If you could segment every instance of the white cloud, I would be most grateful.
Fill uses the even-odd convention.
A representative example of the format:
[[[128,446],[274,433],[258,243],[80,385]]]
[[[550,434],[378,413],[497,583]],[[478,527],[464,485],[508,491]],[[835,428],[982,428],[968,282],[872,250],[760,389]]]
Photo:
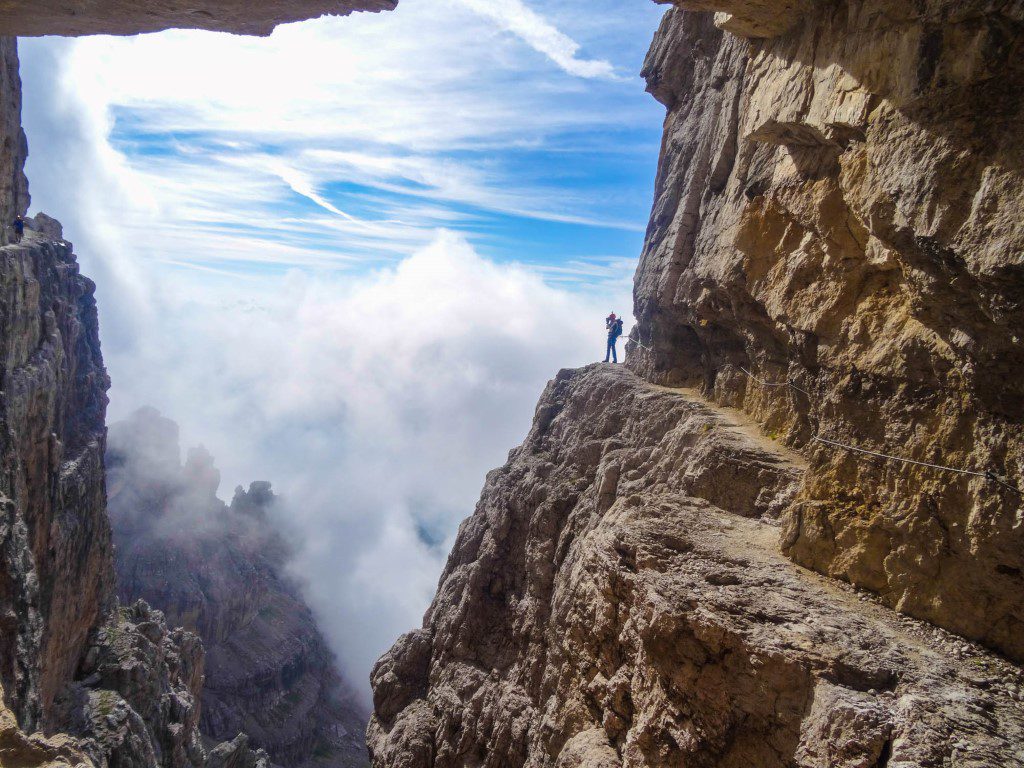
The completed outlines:
[[[549,58],[569,74],[585,78],[610,77],[614,75],[614,68],[608,61],[581,59],[576,57],[581,47],[579,43],[560,31],[548,21],[525,5],[524,0],[460,0],[464,5],[480,15],[493,21],[502,28],[518,36],[531,47]]]
[[[598,301],[550,287],[533,271],[483,260],[460,235],[442,232],[432,243],[396,265],[355,280],[312,279],[294,272],[279,286],[269,281],[251,287],[249,305],[225,304],[217,287],[182,284],[186,310],[129,361],[114,353],[107,360],[113,370],[133,370],[132,381],[122,381],[112,415],[117,418],[144,402],[175,416],[187,441],[204,443],[219,460],[227,488],[252,479],[271,479],[287,499],[292,519],[283,521],[308,542],[297,570],[309,581],[309,595],[345,665],[362,682],[373,660],[402,632],[415,625],[428,603],[458,522],[471,512],[486,471],[503,462],[507,450],[524,437],[542,384],[559,368],[593,361],[601,352],[607,296]],[[622,283],[616,302],[625,302],[627,287]]]

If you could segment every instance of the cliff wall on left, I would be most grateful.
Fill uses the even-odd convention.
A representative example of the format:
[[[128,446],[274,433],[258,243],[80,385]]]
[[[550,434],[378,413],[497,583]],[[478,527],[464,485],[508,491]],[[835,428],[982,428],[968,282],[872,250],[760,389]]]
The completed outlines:
[[[199,696],[204,674],[203,648],[196,635],[168,627],[162,614],[141,602],[125,608],[117,605],[104,475],[105,421],[109,381],[101,356],[93,282],[81,274],[73,249],[54,219],[37,214],[24,238],[16,243],[11,222],[28,211],[30,199],[24,169],[28,148],[21,122],[21,98],[16,35],[126,34],[178,26],[267,35],[277,23],[358,10],[380,11],[394,7],[394,0],[281,0],[253,3],[231,0],[207,3],[102,1],[85,3],[16,0],[0,4],[0,766],[77,766],[247,768],[270,765],[266,754],[249,749],[245,735],[207,750],[201,741]]]

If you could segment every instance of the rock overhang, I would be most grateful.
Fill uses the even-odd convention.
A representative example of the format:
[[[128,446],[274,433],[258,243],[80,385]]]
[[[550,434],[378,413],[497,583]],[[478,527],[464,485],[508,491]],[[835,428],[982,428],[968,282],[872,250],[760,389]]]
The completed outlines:
[[[140,0],[136,2],[121,0],[96,0],[86,3],[69,3],[64,0],[9,0],[0,4],[0,34],[12,36],[79,36],[101,34],[127,35],[153,32],[174,28],[185,28],[264,36],[270,34],[277,25],[320,17],[325,15],[345,16],[357,11],[379,12],[395,9],[398,0],[263,0],[259,2],[248,0],[216,0],[199,5],[191,0]]]

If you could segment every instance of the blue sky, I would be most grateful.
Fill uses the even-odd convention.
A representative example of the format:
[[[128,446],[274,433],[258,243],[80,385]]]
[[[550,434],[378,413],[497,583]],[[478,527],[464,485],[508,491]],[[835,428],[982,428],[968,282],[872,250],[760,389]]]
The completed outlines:
[[[109,418],[114,421],[147,404],[180,423],[184,445],[205,444],[223,472],[222,496],[253,479],[269,479],[289,503],[281,523],[302,546],[295,569],[349,679],[364,693],[371,663],[400,633],[420,624],[460,521],[471,513],[485,477],[525,435],[544,384],[561,368],[584,365],[603,356],[607,311],[629,315],[633,275],[651,203],[663,113],[637,75],[664,6],[617,0],[401,0],[397,12],[288,24],[266,40],[178,30],[135,38],[41,39],[20,42],[33,207],[61,219],[86,274],[96,280],[104,358],[113,380]]]
[[[86,100],[105,127],[107,146],[125,160],[116,171],[134,205],[118,208],[123,230],[152,241],[144,258],[162,264],[247,274],[303,269],[362,271],[402,258],[442,227],[466,234],[481,256],[549,268],[550,280],[592,282],[611,268],[626,271],[639,250],[650,204],[661,110],[644,91],[637,73],[662,8],[650,3],[502,0],[403,0],[395,13],[332,18],[281,27],[267,40],[181,30],[129,39],[95,38],[70,42],[24,41],[26,68],[41,49],[58,47],[65,86],[74,99]]]

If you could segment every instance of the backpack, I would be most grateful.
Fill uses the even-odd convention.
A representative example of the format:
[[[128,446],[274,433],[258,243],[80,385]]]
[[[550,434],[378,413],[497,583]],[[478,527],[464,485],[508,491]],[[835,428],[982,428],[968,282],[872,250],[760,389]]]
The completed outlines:
[[[621,319],[617,319],[613,325],[612,332],[612,337],[617,338],[622,335],[623,329],[623,322]]]

